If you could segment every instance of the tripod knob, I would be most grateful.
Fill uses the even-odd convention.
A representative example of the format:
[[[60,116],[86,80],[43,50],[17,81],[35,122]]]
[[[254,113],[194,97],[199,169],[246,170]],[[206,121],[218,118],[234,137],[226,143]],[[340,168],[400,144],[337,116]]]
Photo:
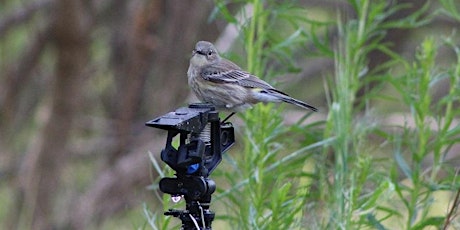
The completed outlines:
[[[209,197],[216,189],[216,185],[214,181],[210,179],[199,176],[195,176],[186,175],[176,178],[162,178],[159,183],[159,187],[162,192],[170,194],[174,196],[179,195],[183,195],[186,200],[200,200],[204,198]]]

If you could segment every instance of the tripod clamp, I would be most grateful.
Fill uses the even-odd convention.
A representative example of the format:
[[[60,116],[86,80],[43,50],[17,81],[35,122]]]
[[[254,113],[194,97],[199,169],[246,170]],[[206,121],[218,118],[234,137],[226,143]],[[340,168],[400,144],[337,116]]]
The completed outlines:
[[[176,173],[176,177],[172,178],[162,178],[159,183],[160,190],[173,196],[184,196],[186,203],[186,210],[170,210],[164,214],[180,218],[182,222],[182,229],[211,229],[211,223],[214,218],[214,213],[209,210],[212,194],[216,189],[216,183],[208,177],[222,160],[222,154],[228,150],[235,142],[233,125],[229,122],[221,123],[218,113],[211,104],[192,104],[187,107],[183,107],[150,121],[146,122],[146,126],[167,130],[168,134],[165,147],[161,153],[161,159],[173,169]],[[180,136],[179,147],[175,148],[172,143],[174,138],[178,135]]]

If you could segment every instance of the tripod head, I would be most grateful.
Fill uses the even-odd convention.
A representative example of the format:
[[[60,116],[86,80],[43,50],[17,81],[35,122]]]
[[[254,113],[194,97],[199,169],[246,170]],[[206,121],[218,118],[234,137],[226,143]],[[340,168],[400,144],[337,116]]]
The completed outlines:
[[[235,142],[233,125],[229,122],[221,124],[218,113],[212,105],[208,104],[192,104],[187,107],[183,107],[147,122],[146,125],[152,127],[167,130],[168,134],[165,147],[161,153],[161,159],[173,169],[176,173],[176,178],[162,178],[159,183],[160,190],[173,196],[184,196],[186,203],[186,210],[171,210],[164,215],[171,215],[181,219],[183,229],[210,229],[211,223],[214,218],[214,213],[209,210],[211,195],[216,189],[215,182],[208,178],[208,177],[222,160],[222,154],[228,150]],[[177,150],[172,144],[173,138],[179,134],[180,138]]]

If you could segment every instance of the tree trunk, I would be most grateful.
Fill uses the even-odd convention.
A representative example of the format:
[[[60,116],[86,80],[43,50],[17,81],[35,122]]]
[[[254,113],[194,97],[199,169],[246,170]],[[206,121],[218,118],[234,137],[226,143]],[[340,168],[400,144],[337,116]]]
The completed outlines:
[[[57,59],[55,69],[54,81],[51,94],[51,102],[49,114],[39,139],[38,148],[31,151],[27,156],[21,168],[20,191],[24,195],[23,205],[18,206],[23,207],[26,217],[32,217],[31,226],[21,226],[26,228],[39,229],[53,229],[53,209],[56,196],[60,183],[60,175],[68,160],[71,157],[66,149],[71,133],[73,121],[78,112],[82,96],[85,77],[85,69],[89,61],[90,23],[86,2],[82,1],[64,0],[56,0],[54,4],[52,28]]]

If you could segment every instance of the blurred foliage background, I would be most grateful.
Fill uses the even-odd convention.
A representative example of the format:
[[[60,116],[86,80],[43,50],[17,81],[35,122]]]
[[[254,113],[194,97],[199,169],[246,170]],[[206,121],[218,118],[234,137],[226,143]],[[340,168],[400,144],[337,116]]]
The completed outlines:
[[[216,229],[459,229],[458,206],[460,151],[460,35],[460,3],[455,0],[420,1],[416,0],[308,0],[286,1],[264,0],[213,1],[209,0],[0,0],[0,201],[0,227],[7,229],[177,229],[178,223],[162,216],[162,211],[173,204],[161,205],[170,198],[159,193],[156,184],[164,169],[152,168],[165,142],[166,133],[143,126],[145,122],[195,100],[186,83],[186,72],[191,51],[198,40],[213,41],[223,55],[295,97],[317,106],[321,111],[313,115],[289,106],[259,105],[234,120],[238,133],[236,145],[213,174],[218,187],[212,209],[217,211]]]

